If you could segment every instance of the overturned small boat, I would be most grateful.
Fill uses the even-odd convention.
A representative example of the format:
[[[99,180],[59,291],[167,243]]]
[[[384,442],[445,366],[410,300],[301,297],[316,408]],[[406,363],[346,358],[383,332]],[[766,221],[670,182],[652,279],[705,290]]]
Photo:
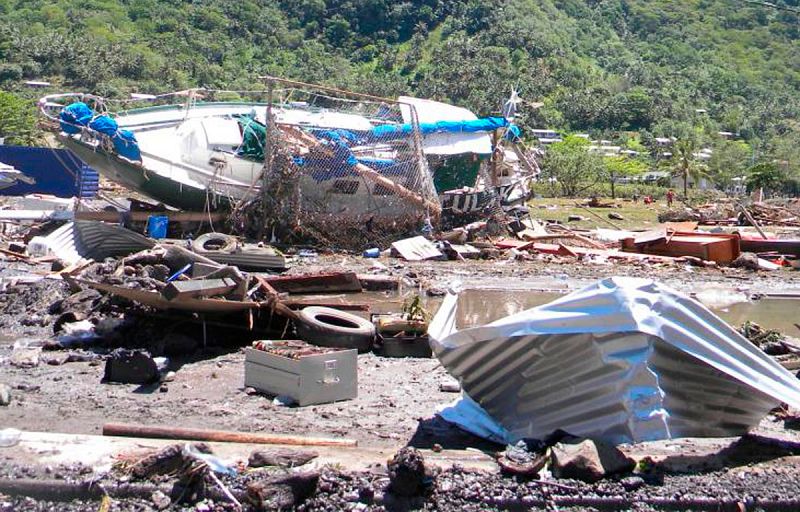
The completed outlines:
[[[138,95],[130,100],[114,101],[87,94],[50,95],[40,100],[40,109],[63,144],[109,179],[172,206],[197,211],[225,208],[235,211],[255,199],[282,203],[270,205],[271,213],[286,216],[304,212],[297,225],[319,224],[316,220],[351,219],[353,223],[386,228],[405,223],[419,227],[440,217],[443,208],[430,164],[455,167],[455,179],[443,180],[445,212],[477,211],[488,199],[487,190],[516,201],[529,192],[530,173],[518,179],[507,165],[487,164],[495,149],[491,139],[506,140],[519,134],[507,117],[478,118],[468,110],[437,102],[407,97],[391,100],[269,77],[267,89],[246,94],[197,89],[157,96]],[[477,170],[491,167],[495,174],[489,179],[478,176]],[[461,172],[467,160],[475,173]],[[321,223],[317,230],[326,231],[327,224]]]
[[[685,437],[719,437],[741,435],[756,425],[773,408],[782,403],[800,407],[800,381],[701,304],[651,280],[617,277],[605,280],[550,303],[499,320],[487,325],[457,331],[456,327],[457,294],[450,293],[428,328],[433,351],[450,373],[459,380],[466,395],[462,403],[441,412],[442,416],[477,434],[504,443],[526,438],[542,439],[560,428],[576,435],[621,443]]]

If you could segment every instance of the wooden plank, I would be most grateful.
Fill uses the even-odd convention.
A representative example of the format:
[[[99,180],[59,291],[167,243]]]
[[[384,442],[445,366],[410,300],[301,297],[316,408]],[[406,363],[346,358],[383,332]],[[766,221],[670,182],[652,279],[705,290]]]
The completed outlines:
[[[399,289],[400,280],[397,276],[362,274],[358,274],[357,277],[363,290],[370,291],[393,291]]]
[[[133,211],[129,212],[103,211],[77,211],[74,215],[75,220],[88,220],[108,222],[119,222],[123,216],[127,219],[136,222],[146,222],[150,216],[164,216],[168,217],[170,222],[193,222],[210,221],[214,222],[223,221],[226,217],[225,212],[195,212],[173,211]]]
[[[200,299],[194,298],[178,301],[169,301],[156,291],[133,289],[102,283],[93,282],[85,280],[74,280],[76,284],[86,286],[124,298],[160,309],[166,310],[170,309],[211,313],[230,313],[259,308],[262,304],[251,301],[234,301],[210,298],[204,298]]]
[[[25,261],[29,261],[30,259],[31,258],[27,255],[22,253],[19,253],[5,249],[0,249],[0,253]]]
[[[268,277],[264,278],[270,285],[274,289],[280,293],[300,294],[317,293],[327,293],[362,292],[362,285],[357,275],[353,272],[327,272],[301,275]]]
[[[278,444],[300,446],[329,446],[352,447],[357,446],[357,441],[345,438],[327,438],[255,433],[162,426],[148,426],[112,423],[106,423],[103,427],[103,436],[136,437],[166,439],[263,444]]]
[[[191,298],[206,297],[225,295],[235,290],[238,285],[232,278],[224,278],[222,279],[200,279],[184,281],[174,281],[166,285],[161,293],[167,300],[174,301],[179,301]]]
[[[524,250],[533,246],[535,242],[533,241],[524,241],[511,239],[505,238],[507,239],[501,239],[494,242],[494,246],[499,249],[511,249]]]
[[[434,246],[434,244],[422,236],[414,237],[397,241],[391,244],[392,250],[399,254],[405,261],[419,261],[441,257],[442,253]]]

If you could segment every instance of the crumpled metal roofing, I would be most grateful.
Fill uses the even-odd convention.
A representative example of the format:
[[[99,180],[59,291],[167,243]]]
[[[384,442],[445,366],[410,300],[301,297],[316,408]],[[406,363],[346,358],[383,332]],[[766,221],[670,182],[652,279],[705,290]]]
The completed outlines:
[[[68,264],[73,265],[85,259],[100,261],[108,257],[115,257],[126,256],[142,250],[152,248],[156,243],[142,235],[118,225],[95,221],[76,221],[67,223],[44,237],[34,237],[28,247],[29,251],[42,255],[47,252],[57,257]]]
[[[685,437],[707,437],[741,435],[754,426],[781,401],[800,408],[800,381],[701,304],[651,280],[617,277],[605,280],[552,302],[502,319],[488,325],[456,331],[457,294],[449,294],[429,327],[432,348],[447,370],[461,382],[464,392],[498,423],[507,443],[523,438],[543,438],[558,428],[574,434],[619,443]]]

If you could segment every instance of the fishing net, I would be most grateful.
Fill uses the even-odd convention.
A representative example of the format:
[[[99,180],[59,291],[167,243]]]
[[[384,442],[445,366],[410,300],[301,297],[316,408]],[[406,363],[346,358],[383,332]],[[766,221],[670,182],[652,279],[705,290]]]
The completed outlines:
[[[367,98],[354,99],[347,93],[318,92],[312,89],[289,88],[274,91],[270,106],[252,116],[239,118],[244,140],[239,156],[265,161],[260,189],[235,206],[232,217],[234,227],[245,235],[290,243],[309,243],[334,248],[357,250],[372,246],[383,247],[400,238],[430,231],[439,219],[441,209],[428,165],[422,151],[420,134],[415,111],[411,106],[392,101]]]

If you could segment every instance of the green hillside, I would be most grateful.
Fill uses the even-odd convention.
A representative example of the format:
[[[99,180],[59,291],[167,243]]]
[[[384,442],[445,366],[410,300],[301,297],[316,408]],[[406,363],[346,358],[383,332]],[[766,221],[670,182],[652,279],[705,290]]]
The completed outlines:
[[[450,101],[486,114],[497,111],[513,85],[527,101],[545,103],[539,110],[523,105],[523,125],[603,134],[618,131],[641,132],[643,142],[654,136],[681,136],[691,130],[712,134],[725,130],[741,134],[758,157],[768,155],[794,161],[800,142],[798,118],[800,111],[800,1],[694,0],[427,0],[398,2],[383,0],[0,0],[0,88],[32,97],[36,92],[23,87],[24,80],[48,80],[61,89],[89,91],[113,97],[133,92],[156,93],[202,85],[215,88],[246,89],[257,87],[256,76],[270,74],[332,84],[381,95],[408,93]]]

